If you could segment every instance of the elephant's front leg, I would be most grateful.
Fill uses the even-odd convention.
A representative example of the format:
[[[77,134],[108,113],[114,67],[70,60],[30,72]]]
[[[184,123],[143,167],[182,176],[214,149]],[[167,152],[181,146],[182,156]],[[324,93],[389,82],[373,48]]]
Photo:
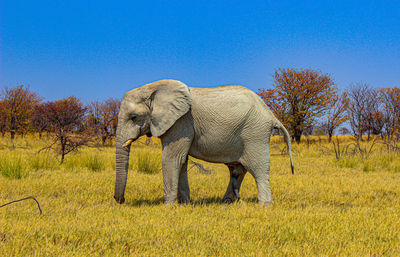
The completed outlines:
[[[190,203],[190,190],[188,181],[187,168],[188,162],[186,158],[186,161],[182,166],[179,176],[178,187],[178,199],[179,203],[186,203],[184,204]]]
[[[178,191],[180,172],[183,166],[184,162],[180,160],[180,158],[176,156],[172,155],[168,153],[170,151],[163,150],[162,159],[163,180],[164,188],[163,187],[164,195],[164,200],[166,204],[175,202],[178,196]]]
[[[171,140],[165,140],[165,138],[162,139],[163,146],[162,161],[163,178],[164,186],[164,198],[166,204],[175,202],[179,195],[180,202],[188,202],[190,198],[189,188],[187,176],[187,160],[188,152],[190,145],[190,140],[186,137],[181,138],[171,138]]]

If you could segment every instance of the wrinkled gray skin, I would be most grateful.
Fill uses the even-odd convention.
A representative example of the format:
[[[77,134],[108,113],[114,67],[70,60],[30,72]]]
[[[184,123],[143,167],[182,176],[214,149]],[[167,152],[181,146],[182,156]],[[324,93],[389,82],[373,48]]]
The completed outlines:
[[[273,128],[279,128],[284,132],[289,151],[293,173],[290,139],[286,130],[283,126],[275,117],[260,97],[250,90],[241,86],[231,85],[212,88],[190,88],[181,82],[174,80],[160,80],[129,91],[125,94],[120,107],[116,140],[116,181],[114,197],[119,204],[125,201],[124,195],[127,178],[130,147],[130,143],[145,134],[161,138],[163,150],[162,155],[162,166],[165,203],[172,203],[178,199],[180,203],[189,203],[190,195],[187,173],[188,155],[210,162],[225,163],[230,171],[230,181],[222,202],[233,202],[239,198],[239,191],[241,183],[248,170],[254,178],[258,189],[258,201],[262,204],[270,204],[272,200],[269,180],[270,162],[269,144]]]

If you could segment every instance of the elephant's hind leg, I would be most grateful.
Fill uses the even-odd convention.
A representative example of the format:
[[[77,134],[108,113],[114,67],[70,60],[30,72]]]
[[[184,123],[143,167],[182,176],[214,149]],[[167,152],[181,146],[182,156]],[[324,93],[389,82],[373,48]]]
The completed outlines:
[[[262,153],[258,153],[250,159],[248,159],[242,163],[245,168],[251,173],[255,180],[257,185],[258,193],[258,200],[259,204],[268,205],[273,202],[271,193],[269,177],[270,169],[270,159],[269,150],[265,151],[267,152]]]
[[[222,200],[223,203],[231,203],[237,200],[239,200],[238,196],[239,196],[240,187],[246,173],[246,171],[242,165],[240,164],[236,164],[238,165],[227,165],[230,171],[230,180],[225,194]],[[234,189],[237,189],[237,192],[235,193]]]

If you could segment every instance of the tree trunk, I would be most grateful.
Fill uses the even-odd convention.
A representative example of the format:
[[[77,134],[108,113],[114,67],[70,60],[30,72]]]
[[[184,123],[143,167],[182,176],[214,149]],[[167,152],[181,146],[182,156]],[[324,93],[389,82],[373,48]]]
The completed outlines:
[[[294,138],[296,142],[297,143],[299,144],[301,140],[302,131],[298,129],[295,129],[294,136]]]
[[[62,164],[64,160],[65,154],[63,151],[62,153],[61,156],[62,154],[61,159],[61,164]]]
[[[64,137],[62,136],[60,137],[61,151],[61,164],[63,163],[65,155],[65,146]]]

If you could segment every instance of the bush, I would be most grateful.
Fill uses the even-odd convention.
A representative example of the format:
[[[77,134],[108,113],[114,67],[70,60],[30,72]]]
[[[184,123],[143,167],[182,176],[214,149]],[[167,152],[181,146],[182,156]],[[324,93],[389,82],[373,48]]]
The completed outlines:
[[[5,154],[7,155],[2,155],[0,158],[0,170],[2,175],[6,177],[11,178],[20,179],[26,177],[29,173],[28,168],[27,170],[26,165],[24,162],[21,157],[14,154]]]
[[[158,150],[157,152],[155,149],[149,149],[143,148],[136,151],[135,151],[133,160],[135,165],[138,172],[149,174],[153,174],[158,173],[161,169],[161,155]]]

